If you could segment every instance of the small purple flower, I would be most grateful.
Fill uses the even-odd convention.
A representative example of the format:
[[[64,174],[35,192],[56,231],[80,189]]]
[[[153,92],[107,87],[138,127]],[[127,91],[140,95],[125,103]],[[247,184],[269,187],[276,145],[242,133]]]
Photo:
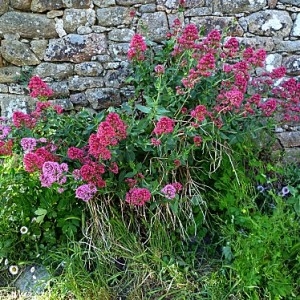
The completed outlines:
[[[86,184],[79,186],[76,190],[76,198],[78,198],[86,202],[93,198],[97,191],[97,189],[95,185],[91,184]]]
[[[0,134],[1,132],[0,136],[0,140],[3,140],[7,137],[11,130],[11,127],[2,125],[0,125]]]
[[[27,153],[32,152],[35,148],[37,144],[37,140],[34,138],[22,138],[20,143],[25,153]]]
[[[262,185],[258,185],[256,188],[259,193],[263,193],[265,190],[265,189]]]
[[[285,196],[290,193],[289,188],[286,186],[282,188],[281,192],[283,196]]]
[[[81,169],[74,169],[74,171],[72,173],[74,179],[76,180],[80,180],[81,179],[80,170]]]
[[[171,184],[167,184],[161,191],[165,196],[167,199],[171,199],[175,198],[176,194],[176,188]]]

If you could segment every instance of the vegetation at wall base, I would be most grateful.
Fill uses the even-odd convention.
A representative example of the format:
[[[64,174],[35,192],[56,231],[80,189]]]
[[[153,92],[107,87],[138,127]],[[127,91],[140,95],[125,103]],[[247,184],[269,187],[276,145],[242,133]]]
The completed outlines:
[[[280,159],[272,157],[273,128],[277,122],[297,121],[299,110],[299,97],[300,85],[293,79],[278,81],[285,75],[282,67],[258,77],[256,70],[263,67],[265,50],[241,49],[235,38],[224,39],[219,31],[214,30],[205,37],[201,37],[193,23],[183,27],[177,19],[163,49],[159,50],[149,45],[141,35],[135,34],[129,46],[128,58],[132,63],[132,75],[127,80],[135,89],[134,97],[119,107],[112,107],[95,115],[83,110],[77,113],[62,113],[62,108],[49,101],[52,91],[42,79],[34,75],[27,85],[31,96],[37,99],[36,110],[29,112],[14,112],[12,119],[0,118],[0,233],[0,293],[13,296],[16,284],[29,267],[31,280],[38,283],[37,270],[39,266],[46,267],[50,275],[41,293],[35,293],[35,299],[167,299],[225,299],[299,299],[300,289],[299,275],[300,271],[300,173],[298,165],[283,165]],[[32,291],[26,296],[26,290],[19,298],[30,299]]]

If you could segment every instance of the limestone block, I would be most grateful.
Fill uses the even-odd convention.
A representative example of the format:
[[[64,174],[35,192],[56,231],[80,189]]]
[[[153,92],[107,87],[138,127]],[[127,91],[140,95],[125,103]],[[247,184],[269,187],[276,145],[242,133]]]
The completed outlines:
[[[5,84],[0,84],[0,93],[8,93],[8,86]]]
[[[127,6],[131,6],[137,4],[147,4],[154,3],[157,1],[155,0],[116,0],[116,4],[118,5]]]
[[[159,11],[161,12],[149,13],[144,13],[141,17],[139,21],[138,28],[138,32],[142,34],[148,36],[146,37],[153,41],[158,42],[162,41],[166,39],[166,36],[169,30],[169,27],[167,17],[165,12]]]
[[[287,72],[287,74],[292,75],[300,75],[300,55],[293,55],[284,59],[283,64],[285,68],[286,66]]]
[[[141,13],[148,13],[155,12],[156,10],[156,5],[154,4],[148,4],[140,6],[139,11]]]
[[[255,12],[260,10],[267,5],[266,0],[250,0],[252,1],[246,0],[233,0],[235,1],[229,0],[221,0],[223,1],[217,0],[213,0],[214,13],[215,12],[222,12],[228,14],[236,14],[244,12]]]
[[[30,9],[31,4],[31,0],[10,0],[10,4],[12,8],[17,9],[23,11],[29,11]]]
[[[172,9],[172,10],[180,8],[179,7],[178,3],[180,2],[177,0],[158,0],[157,3],[157,5],[163,7],[165,11],[165,9]],[[196,8],[201,7],[205,5],[205,0],[186,0],[185,3],[184,7],[187,9],[190,8]]]
[[[76,30],[79,26],[90,25],[94,25],[96,20],[95,11],[91,9],[66,9],[64,12],[63,21],[63,25],[64,29],[67,33],[71,33],[76,32]]]
[[[297,16],[294,22],[294,24],[292,30],[291,35],[295,37],[299,37],[300,35],[300,14],[297,14]]]
[[[32,40],[30,43],[30,47],[33,52],[38,58],[38,59],[42,60],[44,56],[46,48],[47,48],[48,41],[46,40]]]
[[[115,61],[119,61],[127,59],[127,54],[129,47],[129,43],[110,43],[109,46],[109,51],[113,60]]]
[[[94,5],[95,5],[102,8],[105,7],[113,6],[117,3],[116,2],[115,0],[95,0],[93,1]]]
[[[299,51],[300,47],[300,40],[290,41],[285,41],[279,40],[277,41],[276,41],[274,50],[278,52],[282,52],[280,51],[287,52],[292,52]]]
[[[92,62],[85,62],[78,64],[76,64],[74,70],[77,75],[82,76],[100,76],[103,71],[102,63],[94,61]]]
[[[64,12],[60,10],[52,10],[48,12],[47,13],[47,18],[53,19],[59,17],[63,16]]]
[[[92,6],[92,0],[62,0],[64,7],[69,8],[76,8],[80,9],[89,8]]]
[[[69,77],[73,75],[73,65],[70,63],[62,63],[58,64],[52,63],[43,62],[36,67],[33,73],[33,75],[37,75],[41,77],[42,78],[51,77],[55,79],[56,80],[62,80]]]
[[[203,30],[203,34],[205,35],[209,33],[211,31],[215,29],[222,31],[222,30],[226,29],[230,35],[239,36],[243,36],[243,30],[241,26],[237,23],[235,18],[233,17],[220,17],[210,16],[206,17],[192,17],[190,22],[196,25]]]
[[[115,90],[116,89],[110,88],[95,88],[93,89],[87,89],[85,93],[87,99],[93,109],[103,109],[107,108],[111,106],[116,106],[120,104],[121,102],[120,93]]]
[[[261,37],[245,38],[237,37],[238,40],[241,46],[247,47],[251,47],[255,49],[260,49],[262,48],[266,50],[267,51],[271,51],[273,50],[275,46],[274,41],[271,37]]]
[[[24,85],[22,85],[15,83],[11,83],[8,87],[8,91],[11,95],[12,94],[24,95],[26,91],[25,92],[25,88]]]
[[[75,105],[85,106],[88,105],[89,102],[87,101],[85,93],[78,93],[74,94],[71,94],[70,97],[70,101]]]
[[[68,82],[69,90],[74,91],[83,91],[87,89],[103,87],[104,85],[103,79],[98,77],[80,77],[77,76],[70,78]]]
[[[296,148],[293,148],[285,149],[283,158],[283,162],[286,163],[300,163],[300,147]]]
[[[277,136],[281,143],[284,147],[285,148],[300,147],[300,131],[296,131],[294,132],[286,132],[278,133]]]
[[[13,112],[18,111],[28,112],[28,108],[34,101],[30,96],[24,95],[18,95],[12,94],[14,95],[4,94],[0,94],[0,108],[1,116],[3,116],[10,119],[12,116]]]
[[[92,27],[86,26],[79,26],[77,29],[77,33],[81,35],[84,35],[92,33],[94,31],[90,28]]]
[[[293,24],[293,22],[288,12],[284,11],[272,10],[266,10],[251,14],[243,19],[248,23],[248,28],[249,32],[257,35],[268,36],[272,36],[281,38],[286,37],[290,34]]]
[[[53,39],[49,40],[49,44],[44,57],[44,61],[62,61],[81,62],[90,60],[92,56],[101,54],[105,54],[107,49],[107,44],[105,34],[100,34],[93,33],[86,35],[70,34],[59,39]]]
[[[196,8],[186,9],[184,12],[184,16],[187,17],[192,17],[205,16],[212,15],[212,8],[210,7],[199,7],[201,8]]]
[[[116,7],[100,8],[96,10],[97,19],[98,21],[98,25],[106,27],[110,26],[115,27],[122,24],[125,25],[129,25],[131,21],[132,17],[131,19],[130,13],[131,9],[127,7],[122,7],[118,6]]]
[[[268,4],[269,8],[271,8],[272,9],[276,7],[278,0],[268,0]]]
[[[107,87],[111,87],[118,88],[120,87],[122,83],[124,83],[126,79],[129,74],[125,69],[119,69],[115,70],[108,70],[106,75],[104,79],[105,85]]]
[[[18,33],[21,37],[26,38],[34,39],[35,38],[53,38],[58,36],[55,29],[55,24],[54,20],[46,18],[46,15],[23,12],[10,11],[6,13],[0,17],[0,35]]]
[[[31,11],[36,12],[41,12],[53,10],[56,10],[64,7],[63,1],[61,0],[32,0],[31,3]]]
[[[39,59],[36,56],[30,49],[30,47],[26,44],[16,40],[2,40],[1,45],[1,54],[4,59],[8,62],[14,65],[20,66],[29,65],[36,65],[40,63]]]
[[[0,0],[0,15],[2,15],[8,11],[9,5],[9,0]]]
[[[112,29],[108,34],[108,39],[117,42],[129,42],[134,34],[134,31],[130,29],[124,28],[120,29]]]
[[[57,82],[54,82],[48,83],[53,92],[53,96],[50,97],[52,98],[61,98],[68,97],[70,93],[69,90],[68,86],[68,82],[66,81],[61,81]]]
[[[21,68],[19,67],[14,67],[10,66],[8,67],[4,67],[0,68],[0,83],[10,83],[17,82],[17,78],[21,75]]]
[[[272,70],[281,66],[282,64],[282,55],[281,55],[277,53],[271,53],[273,54],[268,54],[266,58],[266,65],[265,67],[267,72],[271,72]]]
[[[293,5],[300,7],[300,3],[299,0],[280,0],[281,4],[282,3]]]

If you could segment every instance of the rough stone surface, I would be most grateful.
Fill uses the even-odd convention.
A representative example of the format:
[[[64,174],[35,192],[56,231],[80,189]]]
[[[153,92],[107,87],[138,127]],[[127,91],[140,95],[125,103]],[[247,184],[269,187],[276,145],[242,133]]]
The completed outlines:
[[[233,17],[213,17],[207,16],[209,17],[192,17],[191,19],[191,23],[193,23],[203,30],[203,34],[205,35],[211,31],[215,29],[220,30],[226,29],[230,35],[239,36],[243,36],[244,31],[243,31],[242,27],[238,24],[237,23],[235,18]]]
[[[233,0],[235,1],[229,0],[223,0],[221,1],[217,0],[213,0],[213,2],[214,12],[218,12],[221,11],[227,14],[236,14],[241,13],[246,11],[249,12],[255,12],[260,10],[267,5],[266,0],[250,0],[252,1],[246,0]]]
[[[85,93],[77,93],[75,94],[71,94],[70,97],[70,101],[75,105],[87,106],[89,102],[87,101]]]
[[[130,42],[131,39],[134,34],[134,31],[130,29],[125,28],[123,29],[115,29],[111,30],[108,34],[108,39],[113,41],[120,42]]]
[[[268,4],[269,8],[274,9],[276,7],[278,0],[268,0]]]
[[[107,1],[99,0],[95,0],[93,1],[94,5],[95,5],[102,8],[105,7],[107,7],[112,6],[116,4],[116,1],[114,0],[105,0]]]
[[[63,1],[61,0],[32,0],[31,5],[31,10],[34,12],[42,12],[46,11],[59,9],[64,7]]]
[[[52,77],[57,80],[62,80],[67,78],[73,75],[74,69],[73,65],[69,63],[62,63],[58,64],[52,63],[44,63],[46,62],[42,63],[36,67],[33,73],[33,75],[39,75],[41,78]]]
[[[86,98],[91,105],[93,109],[102,109],[107,108],[110,106],[115,106],[120,104],[121,102],[120,94],[114,89],[110,88],[96,88],[92,89],[87,89],[85,93],[86,97]]]
[[[159,42],[165,39],[166,35],[169,30],[167,17],[165,13],[163,12],[156,12],[154,13],[147,13],[143,14],[140,20],[138,28],[138,32],[142,33],[146,30],[147,34],[147,38],[151,39],[152,41]]]
[[[280,0],[280,2],[287,4],[294,5],[300,7],[300,3],[299,0]]]
[[[104,86],[104,82],[102,78],[94,77],[72,77],[69,81],[68,83],[69,87],[70,90],[79,91],[83,91],[87,89],[94,88],[102,87]]]
[[[42,60],[44,56],[46,48],[47,48],[48,41],[46,40],[32,40],[30,44],[30,47],[33,52],[38,58],[38,59]]]
[[[18,33],[21,37],[28,38],[52,38],[57,36],[55,28],[55,24],[54,20],[48,19],[45,15],[35,14],[24,12],[18,12],[12,11],[6,13],[0,17],[0,37],[7,33],[13,34],[14,33]]]
[[[74,70],[77,75],[82,76],[100,76],[103,71],[103,68],[101,63],[99,62],[93,61],[95,62],[85,62],[78,64],[75,65],[75,69]]]
[[[115,26],[122,25],[120,24],[126,25],[130,24],[132,17],[131,19],[130,12],[130,8],[124,7],[111,7],[109,8],[101,8],[96,10],[97,19],[98,21],[98,25],[103,26]]]
[[[31,0],[10,0],[10,6],[14,8],[22,11],[26,11],[30,10],[31,4]]]
[[[286,68],[287,70],[287,74],[292,75],[300,75],[300,55],[293,55],[284,59],[283,64]]]
[[[79,26],[83,26],[87,24],[90,25],[94,25],[96,20],[95,11],[91,9],[66,9],[64,13],[63,20],[64,28],[67,33],[71,33],[76,32],[76,30]]]
[[[294,24],[292,30],[291,35],[295,37],[299,37],[300,35],[300,13],[298,14],[297,15],[297,16],[294,22]]]
[[[284,163],[300,163],[300,147],[298,148],[289,148],[285,149],[285,151],[283,159]]]
[[[19,67],[14,67],[10,66],[8,67],[4,67],[0,68],[0,83],[9,83],[16,82],[17,80],[16,78],[21,75],[21,68]]]
[[[64,98],[69,96],[70,94],[68,86],[68,82],[66,81],[60,81],[58,82],[53,82],[48,84],[51,88],[53,90],[53,94],[52,98]]]
[[[47,13],[47,18],[53,19],[57,17],[63,16],[64,12],[60,10],[52,10],[48,12]]]
[[[277,136],[283,146],[286,148],[300,147],[300,131],[296,132],[290,132],[278,133]]]
[[[299,51],[300,47],[300,40],[291,41],[287,41],[277,40],[275,43],[275,45],[274,50],[278,52],[284,51],[285,52],[292,52]]]
[[[116,0],[116,4],[124,6],[131,6],[135,4],[147,4],[154,3],[157,1],[155,0]]]
[[[5,94],[0,94],[0,107],[1,115],[5,117],[10,118],[12,117],[13,112],[17,111],[15,110],[26,112],[28,111],[28,105],[33,101],[31,97],[25,95]]]
[[[49,41],[49,44],[45,54],[44,61],[66,61],[77,62],[88,61],[93,56],[106,53],[107,48],[107,44],[105,36],[106,35],[93,33],[92,34],[86,35],[70,34],[60,39],[53,39]]]
[[[36,65],[40,63],[39,59],[37,58],[33,52],[32,52],[27,44],[14,40],[3,40],[1,43],[1,54],[4,59],[14,65],[20,66],[27,65]]]
[[[288,12],[284,11],[270,10],[266,10],[264,11],[256,12],[244,18],[248,24],[248,31],[254,34],[266,36],[285,37],[289,35],[293,26],[293,22]]]
[[[9,5],[9,0],[0,0],[0,15],[2,15],[8,11]]]

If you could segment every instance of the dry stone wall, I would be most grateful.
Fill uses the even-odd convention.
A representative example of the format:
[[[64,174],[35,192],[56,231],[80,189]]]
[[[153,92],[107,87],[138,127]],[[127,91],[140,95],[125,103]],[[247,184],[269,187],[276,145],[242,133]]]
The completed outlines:
[[[32,104],[27,88],[19,81],[23,76],[31,72],[47,81],[54,91],[54,98],[68,110],[86,107],[96,110],[120,103],[131,91],[122,84],[128,73],[128,64],[126,57],[129,42],[134,33],[147,31],[147,37],[157,44],[163,41],[174,19],[178,18],[187,23],[192,22],[202,27],[206,33],[215,28],[219,29],[228,28],[230,35],[237,37],[244,46],[263,47],[268,51],[266,69],[270,70],[280,65],[285,65],[289,76],[300,76],[300,0],[186,0],[186,8],[184,12],[179,12],[179,0],[0,0],[0,115],[9,117],[16,109],[27,110]],[[295,125],[277,129],[280,148],[285,146],[287,155],[300,162],[300,126]]]

